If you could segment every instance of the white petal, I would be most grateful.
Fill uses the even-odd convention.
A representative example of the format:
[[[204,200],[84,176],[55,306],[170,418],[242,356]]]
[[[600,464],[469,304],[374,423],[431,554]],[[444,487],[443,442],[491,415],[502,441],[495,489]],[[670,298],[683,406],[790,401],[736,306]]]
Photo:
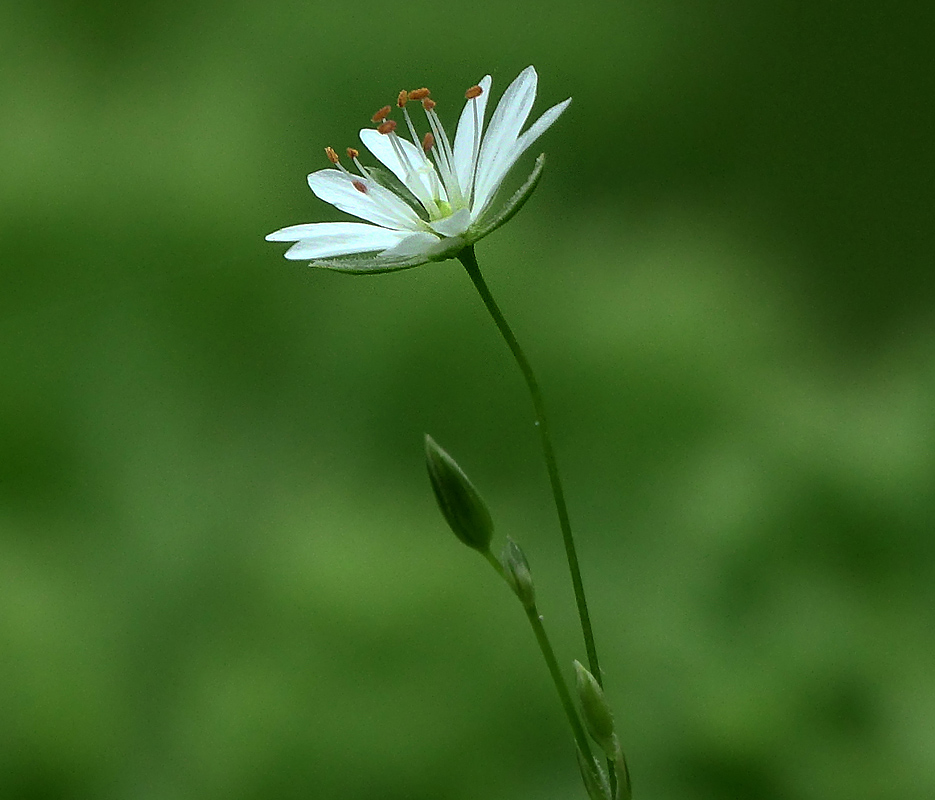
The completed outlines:
[[[489,96],[492,79],[490,75],[486,75],[479,83],[482,93],[476,99],[467,101],[460,117],[453,146],[455,169],[459,184],[466,195],[470,195],[471,187],[470,183],[475,137],[475,116],[479,124],[478,136],[482,135],[487,100]]]
[[[509,86],[500,100],[489,124],[483,143],[477,169],[477,182],[489,183],[488,175],[496,169],[496,163],[514,144],[531,110],[535,98],[538,77],[535,69],[531,66],[525,69]]]
[[[285,227],[269,234],[265,238],[266,241],[275,242],[295,242],[312,235],[315,228],[324,223],[306,223]]]
[[[483,176],[479,175],[475,188],[474,200],[472,206],[474,220],[480,216],[493,197],[505,177],[521,155],[555,122],[571,102],[571,97],[552,107],[542,114],[530,128],[517,139],[509,148],[504,151]]]
[[[452,237],[459,236],[465,232],[471,223],[471,214],[468,208],[463,208],[456,212],[452,215],[438,221],[429,223],[433,230],[445,237]]]
[[[408,231],[397,231],[361,223],[311,223],[284,228],[265,237],[270,241],[296,241],[284,256],[291,260],[303,260],[330,257],[357,253],[381,251],[393,247],[410,235]]]
[[[533,125],[518,138],[514,151],[517,158],[543,134],[558,118],[571,103],[572,98],[569,98],[551,107],[540,116]]]
[[[398,136],[396,138],[411,165],[417,167],[415,173],[401,161],[388,136],[380,133],[371,127],[360,130],[360,139],[370,152],[379,160],[426,206],[440,193],[441,200],[448,200],[434,167],[427,162],[422,151],[410,142]]]
[[[411,230],[419,228],[419,219],[414,210],[395,194],[372,181],[354,177],[335,169],[324,169],[308,175],[308,184],[317,197],[335,206],[341,210],[384,227],[399,228]],[[364,186],[366,191],[362,192],[354,186],[355,181]]]
[[[419,232],[410,234],[400,241],[393,247],[380,254],[388,258],[406,258],[417,255],[427,254],[436,249],[439,242],[438,237],[426,232]]]

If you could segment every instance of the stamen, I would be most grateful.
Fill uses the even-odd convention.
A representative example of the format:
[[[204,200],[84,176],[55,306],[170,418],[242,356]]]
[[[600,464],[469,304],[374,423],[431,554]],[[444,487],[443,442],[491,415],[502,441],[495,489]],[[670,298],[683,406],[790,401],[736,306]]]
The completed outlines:
[[[367,189],[366,185],[362,182],[358,180],[354,180],[352,183],[355,189],[364,194],[367,194]]]
[[[402,111],[407,126],[409,131],[412,143],[419,149],[420,140],[413,123],[407,107],[403,106]],[[438,195],[438,178],[433,168],[431,168],[431,163],[423,152],[422,157],[424,165],[429,168],[430,176],[429,181],[431,185],[430,190],[433,195]]]
[[[483,89],[478,85],[474,85],[468,89],[465,93],[465,97],[469,100],[474,99],[479,96],[483,93]]]
[[[346,175],[350,177],[351,173],[340,163],[339,157],[335,150],[330,146],[325,148],[326,155],[331,163],[339,170]]]
[[[434,145],[434,135],[430,132],[426,132],[423,138],[422,143],[422,149],[427,155]]]
[[[436,104],[431,99],[427,98],[422,101],[428,121],[438,145],[432,152],[449,195],[449,200],[459,205],[464,199],[455,171],[453,152],[446,133],[437,114],[433,110]]]
[[[476,102],[471,104],[474,118],[472,155],[468,180],[468,185],[465,189],[469,195],[468,200],[469,204],[473,202],[474,192],[476,181],[476,176],[479,159],[481,136],[481,120],[478,111],[478,105]]]
[[[407,90],[400,90],[397,101],[397,106],[400,108],[404,108],[408,100],[409,96]]]
[[[438,206],[432,196],[431,188],[427,190],[417,165],[412,164],[407,153],[403,147],[400,139],[391,128],[387,133],[389,141],[396,155],[407,174],[408,181],[407,185],[432,218],[439,214]],[[434,176],[434,170],[428,165],[430,173]],[[383,124],[388,125],[391,121]]]
[[[390,113],[392,108],[388,105],[383,107],[372,115],[372,122],[377,123],[383,122]]]
[[[423,99],[429,97],[431,91],[427,88],[423,87],[415,90],[411,90],[408,94],[409,99],[418,101]]]
[[[350,157],[362,176],[367,180],[372,180],[372,176],[369,171],[361,163],[358,158],[359,152],[353,148],[347,148],[349,157]]]
[[[397,123],[392,120],[386,120],[379,125],[377,129],[378,133],[386,135],[394,131],[396,127]]]
[[[410,133],[411,139],[414,145],[418,146],[419,138],[417,134],[410,115],[407,108],[403,107],[402,110],[406,124]]]

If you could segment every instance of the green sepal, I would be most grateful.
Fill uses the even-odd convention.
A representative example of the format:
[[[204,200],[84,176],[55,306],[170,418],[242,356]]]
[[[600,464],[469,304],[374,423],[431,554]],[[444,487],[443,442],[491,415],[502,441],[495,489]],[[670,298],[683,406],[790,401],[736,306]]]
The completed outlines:
[[[536,607],[534,586],[528,562],[523,551],[515,541],[508,537],[501,559],[507,580],[516,595],[526,609],[532,610]]]
[[[377,274],[386,273],[409,269],[428,263],[432,260],[423,256],[413,256],[406,258],[389,258],[381,256],[377,253],[369,253],[335,257],[326,259],[314,259],[309,262],[309,266],[351,274]]]
[[[543,172],[545,163],[545,152],[537,157],[533,170],[524,183],[498,211],[491,218],[483,218],[467,233],[470,243],[476,242],[507,222],[519,211],[529,198],[537,186]]]
[[[468,546],[483,553],[488,553],[493,533],[493,521],[485,503],[474,486],[453,458],[439,446],[427,433],[425,439],[425,455],[430,481],[440,509],[447,523],[458,539]]]

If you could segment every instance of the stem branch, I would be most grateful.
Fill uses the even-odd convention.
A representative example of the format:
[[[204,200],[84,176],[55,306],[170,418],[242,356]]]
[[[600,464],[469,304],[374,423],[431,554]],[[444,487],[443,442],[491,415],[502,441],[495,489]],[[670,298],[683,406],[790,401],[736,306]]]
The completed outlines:
[[[524,611],[532,627],[540,650],[543,656],[569,722],[577,745],[589,764],[594,763],[587,735],[578,715],[562,674],[542,620],[535,605],[527,606],[523,604]],[[502,565],[493,554],[487,551],[484,555],[500,576],[509,584]]]

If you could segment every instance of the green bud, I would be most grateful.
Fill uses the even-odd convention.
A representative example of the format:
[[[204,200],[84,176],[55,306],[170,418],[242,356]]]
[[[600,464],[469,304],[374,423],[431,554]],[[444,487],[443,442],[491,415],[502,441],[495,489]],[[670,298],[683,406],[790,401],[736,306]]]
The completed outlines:
[[[535,609],[535,595],[533,581],[527,560],[521,548],[508,536],[501,559],[509,584],[526,609]]]
[[[579,767],[584,784],[590,800],[611,800],[611,792],[605,773],[598,763],[584,754],[577,746],[576,751]]]
[[[427,433],[425,439],[425,454],[430,481],[440,509],[447,523],[458,538],[466,545],[483,553],[488,552],[493,532],[492,518],[482,498],[460,467]]]
[[[576,687],[584,719],[589,733],[611,760],[616,760],[620,754],[620,745],[615,733],[613,717],[601,687],[590,672],[575,659],[574,666],[576,673]]]

